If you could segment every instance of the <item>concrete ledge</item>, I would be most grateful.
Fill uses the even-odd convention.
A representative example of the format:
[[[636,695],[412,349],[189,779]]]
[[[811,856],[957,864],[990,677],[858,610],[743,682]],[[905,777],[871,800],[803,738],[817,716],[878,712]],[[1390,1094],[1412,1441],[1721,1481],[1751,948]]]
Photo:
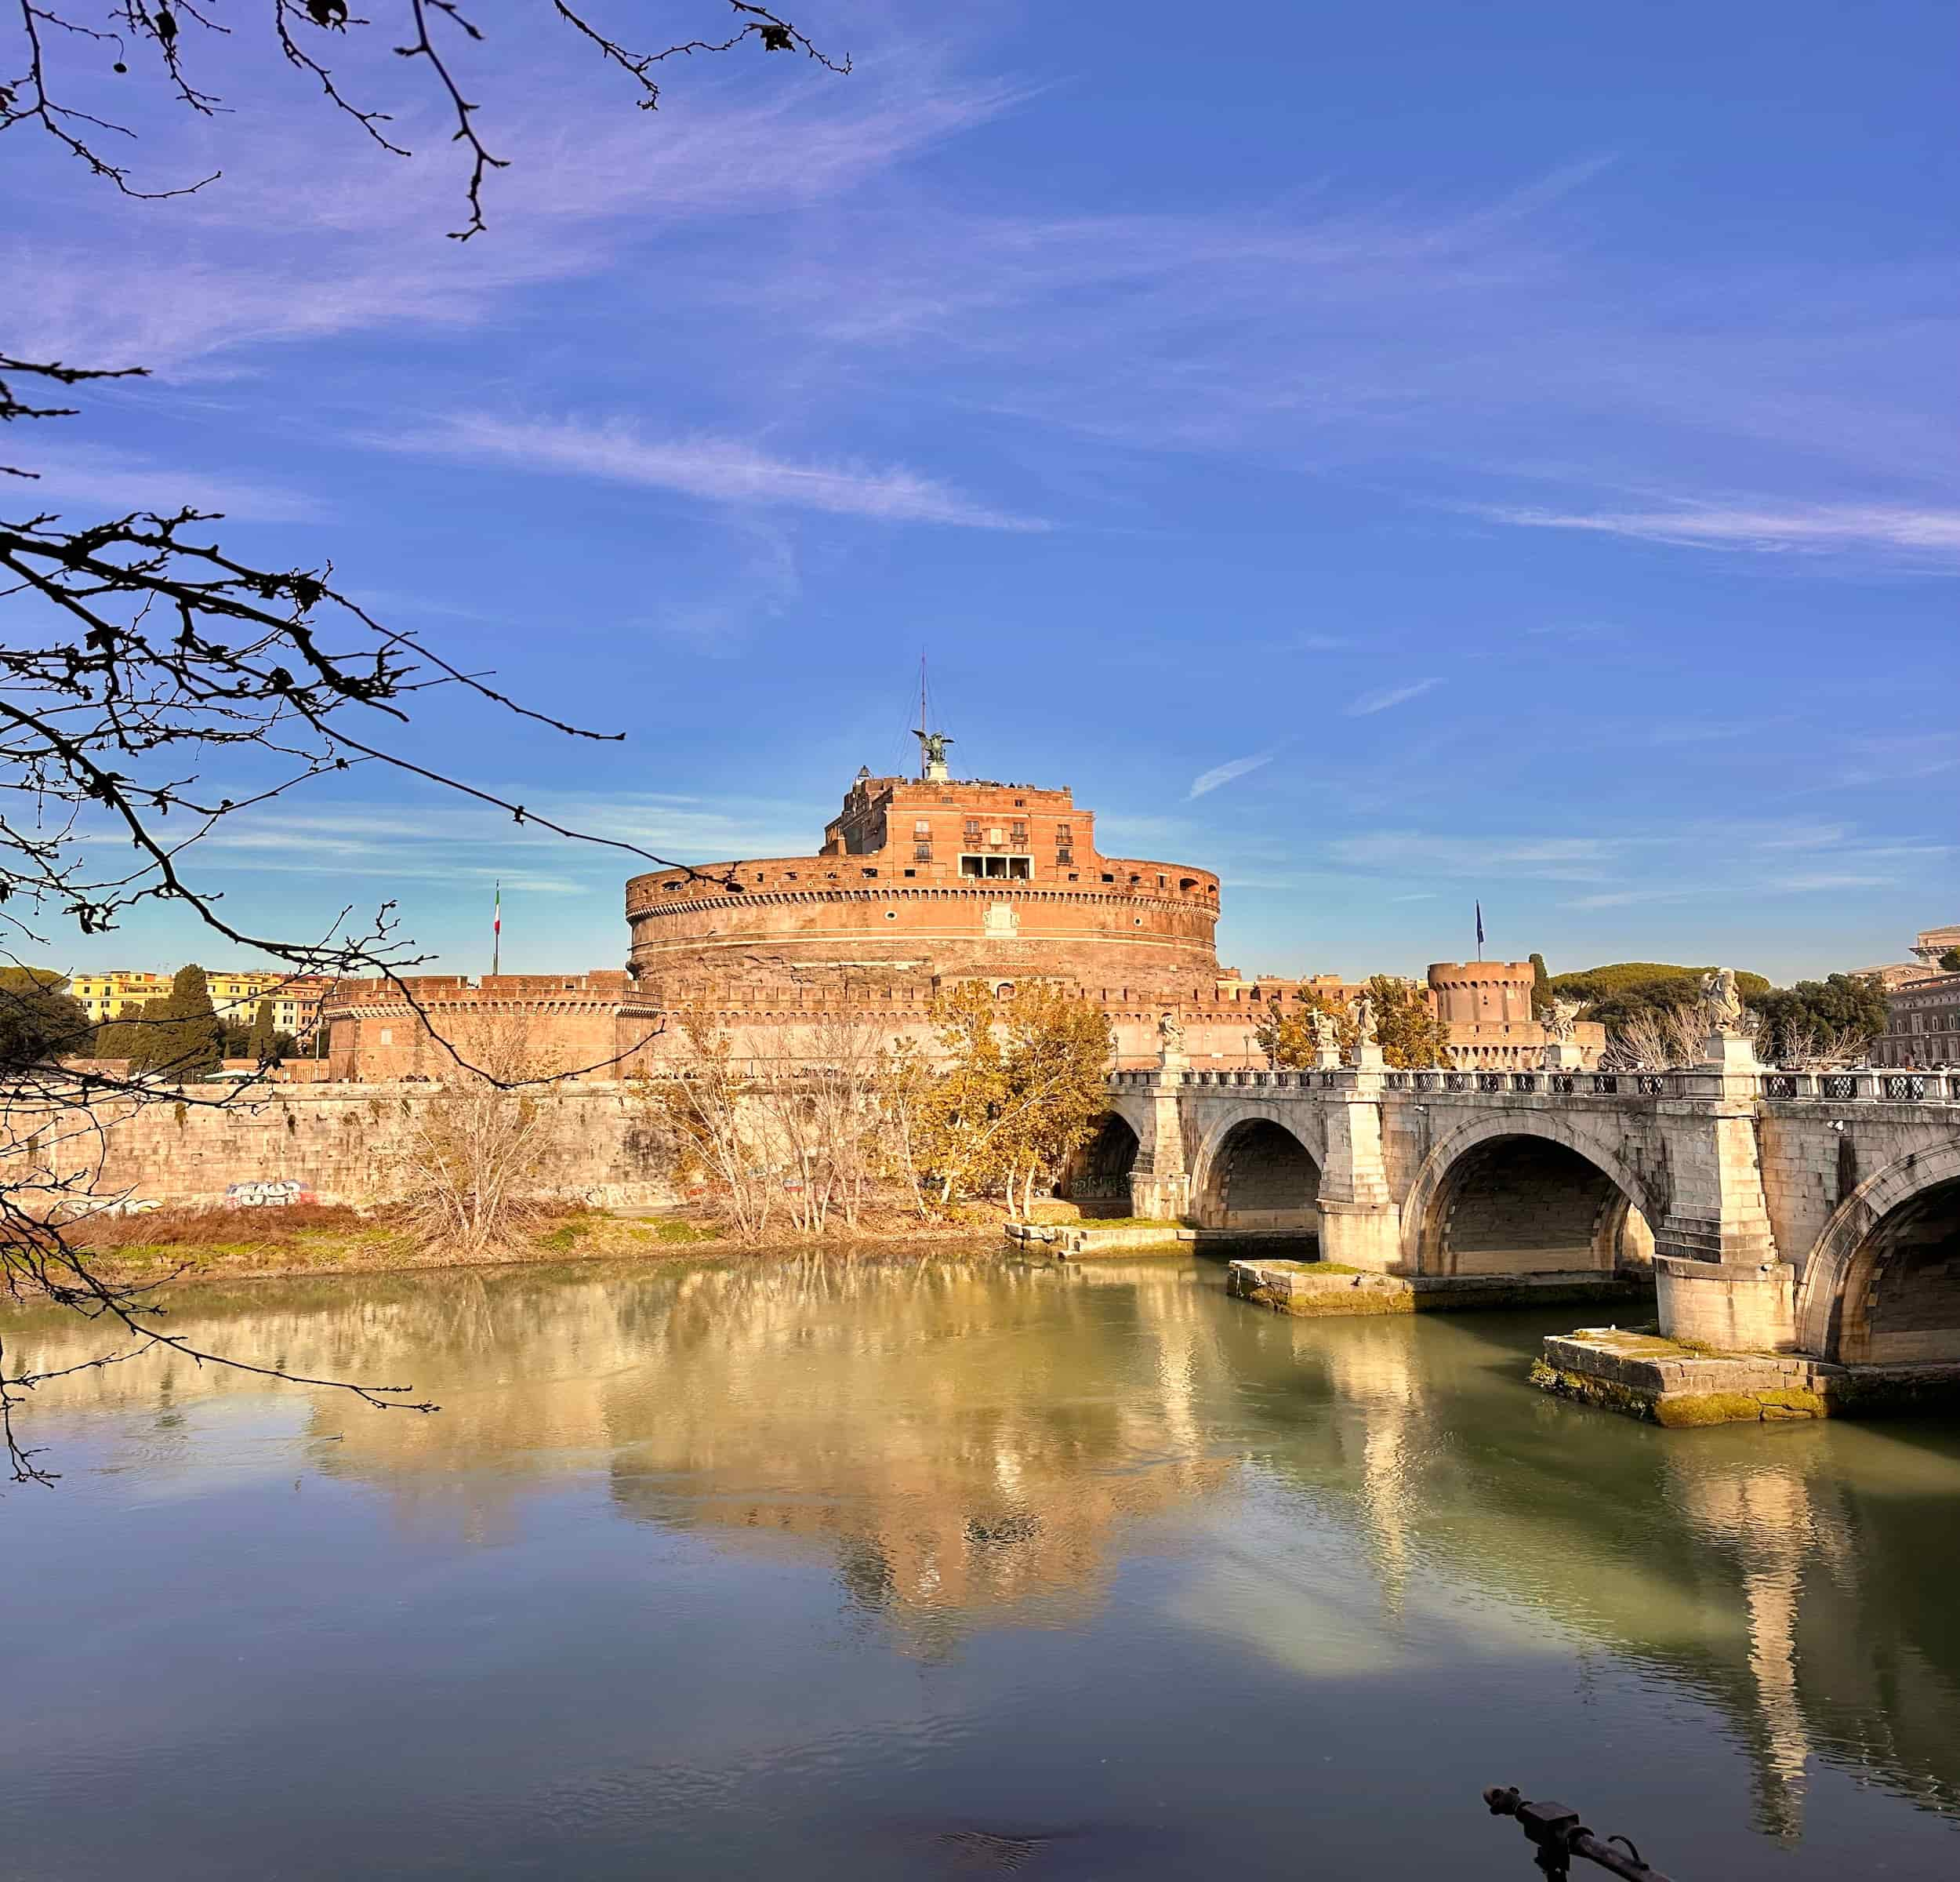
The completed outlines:
[[[1835,1416],[1878,1416],[1942,1409],[1960,1404],[1960,1365],[1842,1366],[1791,1353],[1712,1352],[1689,1347],[1658,1335],[1610,1328],[1590,1328],[1546,1339],[1530,1374],[1532,1382],[1548,1393],[1675,1429],[1733,1422],[1777,1422]]]
[[[1239,1297],[1301,1317],[1528,1307],[1581,1301],[1639,1303],[1651,1297],[1645,1279],[1582,1272],[1523,1275],[1405,1276],[1338,1269],[1319,1263],[1255,1258],[1231,1262],[1229,1290]]]
[[[1196,1232],[1172,1221],[1105,1228],[1091,1222],[1051,1224],[1011,1222],[1003,1225],[1006,1239],[1023,1253],[1062,1260],[1091,1259],[1102,1255],[1130,1255],[1141,1252],[1189,1252]]]

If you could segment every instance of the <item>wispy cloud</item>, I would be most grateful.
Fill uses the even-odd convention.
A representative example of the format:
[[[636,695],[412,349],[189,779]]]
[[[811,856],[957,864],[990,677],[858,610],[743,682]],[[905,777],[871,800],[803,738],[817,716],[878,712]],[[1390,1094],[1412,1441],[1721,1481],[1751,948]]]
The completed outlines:
[[[547,892],[571,894],[612,887],[645,864],[604,843],[584,844],[531,828],[514,829],[508,816],[467,804],[437,801],[410,806],[358,802],[253,811],[230,818],[199,842],[217,863],[229,855],[253,871],[272,868],[334,877],[471,881],[499,877],[509,885],[521,879]],[[811,807],[761,799],[706,800],[680,795],[535,796],[532,808],[570,829],[686,863],[808,852],[817,834]]]
[[[37,438],[21,460],[38,474],[38,481],[11,486],[16,499],[29,494],[35,508],[84,503],[96,511],[122,514],[146,509],[168,514],[187,507],[244,521],[280,522],[317,520],[327,514],[327,506],[307,494],[257,478],[225,478],[158,463],[138,454]]]
[[[654,632],[698,656],[720,661],[741,658],[758,628],[782,616],[801,594],[801,581],[789,534],[767,514],[737,514],[731,533],[739,549],[734,558],[717,557],[717,561],[732,561],[732,572],[714,582],[709,593],[670,603],[659,612],[649,623]]]
[[[1868,874],[1842,874],[1817,873],[1777,877],[1762,886],[1768,891],[1798,893],[1868,889],[1893,886],[1896,878]]]
[[[1789,723],[1786,719],[1722,720],[1682,720],[1657,725],[1648,732],[1648,743],[1665,747],[1722,743],[1765,735],[1777,725]]]
[[[1578,645],[1596,645],[1624,641],[1628,638],[1623,629],[1612,623],[1593,620],[1580,620],[1527,625],[1523,630],[1524,635],[1535,639],[1558,641]]]
[[[1345,715],[1352,718],[1372,715],[1406,703],[1441,685],[1440,678],[1430,677],[1408,684],[1367,692],[1356,698],[1345,710]]]
[[[1479,506],[1479,514],[1517,526],[1602,533],[1671,546],[1777,554],[1811,554],[1845,550],[1921,552],[1934,559],[1960,561],[1960,509],[1873,504],[1838,504],[1780,507],[1693,507],[1635,511],[1566,512],[1523,506]]]
[[[1625,841],[1606,838],[1512,836],[1385,830],[1335,839],[1327,845],[1327,855],[1337,863],[1371,873],[1494,878],[1505,876],[1552,880],[1599,880],[1627,848]]]
[[[603,479],[730,505],[800,508],[883,522],[931,523],[1008,531],[1041,530],[1047,524],[988,507],[906,467],[793,461],[735,439],[703,437],[672,439],[648,438],[624,420],[593,425],[575,420],[527,421],[458,415],[432,427],[370,440],[387,449],[480,464],[492,463]]]
[[[1283,638],[1278,644],[1283,650],[1311,652],[1327,652],[1350,651],[1372,644],[1357,637],[1320,632],[1303,632]]]
[[[582,126],[572,138],[555,112],[504,112],[492,133],[509,165],[488,193],[495,239],[442,247],[441,232],[454,226],[461,183],[437,114],[408,109],[390,130],[426,154],[408,165],[352,138],[322,137],[310,120],[267,114],[229,127],[232,156],[223,186],[187,200],[172,220],[125,216],[112,238],[122,292],[102,294],[103,261],[62,224],[0,246],[0,311],[24,356],[137,359],[165,374],[205,369],[213,358],[262,344],[404,328],[475,325],[511,290],[608,272],[622,259],[612,231],[630,221],[634,240],[670,240],[695,226],[804,213],[1012,107],[1025,89],[996,82],[958,82],[903,56],[866,61],[848,86],[815,74],[759,98],[751,87],[704,79],[662,103],[655,136],[633,113]],[[195,174],[210,167],[201,143],[162,114],[140,125],[152,175]],[[483,56],[543,96],[550,84],[537,70],[552,50],[514,34],[488,41]]]
[[[1561,906],[1572,910],[1584,911],[1606,910],[1687,899],[1709,890],[1679,886],[1657,886],[1592,893],[1565,901]]]
[[[1269,764],[1278,754],[1278,747],[1263,752],[1233,759],[1200,774],[1192,782],[1188,794],[1189,799],[1196,799]]]

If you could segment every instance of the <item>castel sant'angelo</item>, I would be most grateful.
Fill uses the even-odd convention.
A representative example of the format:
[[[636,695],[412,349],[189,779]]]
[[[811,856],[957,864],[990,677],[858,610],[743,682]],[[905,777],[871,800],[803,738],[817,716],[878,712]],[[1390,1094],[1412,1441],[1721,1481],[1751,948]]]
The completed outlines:
[[[522,1052],[537,1073],[608,1077],[657,1070],[688,1052],[678,1017],[699,1012],[722,1030],[737,1058],[786,1068],[833,1049],[840,1025],[932,1046],[934,996],[960,981],[981,980],[1003,998],[1027,979],[1059,983],[1108,1012],[1121,1066],[1155,1059],[1162,1015],[1177,1017],[1192,1063],[1234,1067],[1263,1063],[1254,1034],[1262,1017],[1303,987],[1348,999],[1360,988],[1337,976],[1247,979],[1217,960],[1219,878],[1192,863],[1108,856],[1098,849],[1093,812],[1076,805],[1070,789],[953,779],[946,761],[949,739],[922,732],[920,776],[857,776],[815,854],[676,867],[631,878],[625,892],[630,944],[626,970],[343,983],[328,1008],[332,1078],[374,1081],[441,1075],[451,1060],[430,1026],[456,1040],[457,1026],[522,1027]],[[1532,1019],[1528,962],[1432,965],[1428,985],[1461,1065],[1536,1064],[1546,1036]]]

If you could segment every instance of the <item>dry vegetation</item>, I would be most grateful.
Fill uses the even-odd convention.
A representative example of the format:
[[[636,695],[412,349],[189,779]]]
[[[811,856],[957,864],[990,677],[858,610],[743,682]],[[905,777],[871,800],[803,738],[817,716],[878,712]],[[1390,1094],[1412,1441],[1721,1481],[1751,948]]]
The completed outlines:
[[[180,1208],[92,1221],[76,1237],[105,1270],[123,1280],[368,1272],[488,1264],[504,1261],[601,1259],[666,1254],[715,1241],[713,1230],[683,1217],[623,1218],[585,1209],[564,1208],[541,1212],[525,1236],[487,1248],[431,1248],[412,1210],[403,1208],[362,1212],[343,1206],[314,1204],[273,1208]]]
[[[95,1265],[119,1284],[184,1280],[376,1273],[533,1262],[688,1259],[707,1254],[787,1252],[818,1241],[818,1235],[782,1228],[763,1241],[729,1237],[722,1222],[687,1212],[635,1218],[574,1205],[540,1208],[524,1234],[476,1248],[430,1244],[414,1211],[404,1206],[361,1211],[342,1205],[305,1204],[281,1208],[184,1208],[92,1220],[74,1238]],[[875,1208],[866,1210],[854,1240],[865,1243],[989,1241],[999,1233],[1000,1211],[971,1211],[924,1225],[906,1208]]]

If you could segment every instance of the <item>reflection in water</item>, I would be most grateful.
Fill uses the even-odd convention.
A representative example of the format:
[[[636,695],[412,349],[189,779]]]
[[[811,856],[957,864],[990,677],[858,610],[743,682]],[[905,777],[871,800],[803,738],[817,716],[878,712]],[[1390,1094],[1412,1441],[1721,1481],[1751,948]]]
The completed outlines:
[[[1833,1768],[1946,1814],[1960,1783],[1960,1633],[1948,1593],[1960,1531],[1960,1441],[1911,1426],[1664,1433],[1543,1400],[1519,1382],[1538,1324],[1508,1317],[1298,1322],[1226,1300],[1213,1268],[1176,1261],[1058,1268],[931,1259],[652,1269],[524,1270],[256,1286],[180,1295],[178,1314],[219,1350],[311,1373],[411,1382],[444,1410],[416,1418],[166,1359],[64,1379],[40,1394],[38,1434],[67,1454],[67,1503],[9,1506],[49,1529],[50,1553],[102,1548],[92,1524],[143,1523],[159,1547],[224,1506],[314,1482],[358,1498],[307,1520],[362,1600],[336,1650],[391,1674],[405,1654],[379,1617],[432,1561],[467,1584],[473,1557],[525,1564],[489,1636],[458,1650],[468,1673],[565,1626],[591,1627],[523,1675],[528,1704],[561,1706],[608,1742],[648,1738],[650,1771],[718,1753],[715,1776],[666,1797],[665,1815],[717,1853],[779,1818],[777,1855],[814,1833],[777,1716],[829,1681],[838,1713],[867,1713],[809,1775],[822,1810],[869,1822],[895,1769],[953,1795],[1039,1738],[1022,1699],[1045,1675],[1018,1641],[1040,1637],[1086,1713],[1059,1756],[1084,1769],[1091,1743],[1123,1742],[1137,1713],[1204,1710],[1240,1762],[1287,1710],[1338,1685],[1342,1732],[1365,1742],[1374,1688],[1388,1734],[1428,1717],[1472,1763],[1500,1711],[1516,1754],[1554,1766],[1608,1668],[1614,1716],[1639,1714],[1658,1771],[1714,1768],[1707,1724],[1745,1757],[1755,1831],[1820,1860],[1851,1829],[1842,1803],[1819,1830],[1817,1772]],[[1204,1834],[1286,1840],[1311,1806],[1338,1842],[1356,1806],[1308,1789]],[[978,1684],[953,1715],[902,1721],[890,1664]],[[789,1682],[757,1713],[669,1659],[697,1651]],[[1180,1724],[1130,1750],[1163,1796],[1192,1745]],[[71,1328],[28,1315],[8,1332],[41,1365],[80,1354]],[[659,1659],[619,1717],[603,1643]],[[107,1566],[90,1599],[141,1611],[155,1590]],[[568,1764],[528,1808],[556,1822],[580,1727],[547,1740]],[[637,1780],[615,1775],[577,1807],[612,1822]],[[56,1758],[34,1792],[51,1818],[74,1804]],[[813,1568],[835,1593],[846,1633],[809,1604]],[[176,1599],[172,1625],[196,1637],[221,1618]],[[352,1511],[373,1507],[395,1540],[358,1543]],[[1719,1838],[1719,1798],[1672,1822]],[[1303,1723],[1286,1757],[1342,1737]],[[906,1844],[890,1873],[920,1873]],[[458,1677],[438,1655],[424,1680]]]

